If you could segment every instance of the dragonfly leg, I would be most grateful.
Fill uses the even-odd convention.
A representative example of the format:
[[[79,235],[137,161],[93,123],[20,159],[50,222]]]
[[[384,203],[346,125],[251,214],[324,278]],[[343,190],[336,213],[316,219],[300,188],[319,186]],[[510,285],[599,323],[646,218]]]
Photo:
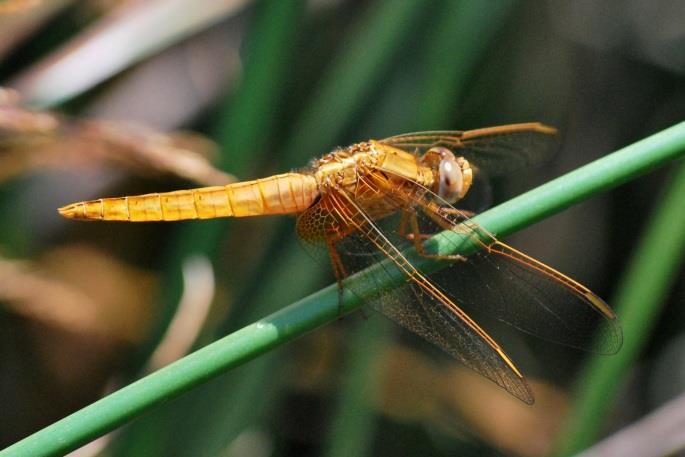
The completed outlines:
[[[406,217],[410,226],[412,233],[404,235],[408,240],[413,240],[415,248],[418,254],[423,257],[444,260],[448,260],[455,261],[453,260],[465,261],[466,257],[458,254],[444,255],[434,254],[430,254],[426,252],[423,245],[423,241],[433,236],[433,234],[421,234],[417,218],[415,212],[404,211],[402,215],[402,220]],[[400,227],[400,234],[404,228]]]
[[[413,234],[407,232],[407,226],[409,222],[410,217],[412,213],[406,210],[402,211],[399,228],[398,232],[400,236],[409,240],[413,240]]]
[[[400,225],[398,230],[398,234],[402,237],[410,241],[414,241],[418,239],[422,241],[428,239],[433,235],[427,234],[421,234],[419,230],[415,231],[413,228],[416,221],[416,214],[410,211],[405,211],[402,211],[402,213],[400,221]],[[412,232],[408,232],[409,229]]]
[[[445,230],[450,230],[467,235],[480,245],[487,250],[489,245],[496,241],[494,236],[469,219],[475,215],[474,211],[462,210],[447,206],[441,206],[428,211],[427,214],[438,226]],[[417,227],[412,230],[420,232],[415,213],[413,219]],[[434,235],[434,234],[422,235],[424,240]],[[450,259],[451,256],[433,256],[433,257]],[[412,239],[413,235],[409,235],[408,239]]]
[[[472,218],[477,215],[476,214],[474,211],[466,210],[458,210],[460,213],[468,217],[468,218]],[[455,209],[451,208],[446,208],[448,213],[454,213],[455,211]]]
[[[462,224],[466,227],[473,229],[468,235],[477,243],[481,245],[484,249],[488,250],[490,245],[496,240],[493,235],[483,229],[475,224],[470,220],[476,213],[466,210],[460,210],[450,207],[441,207],[439,212],[445,219],[449,218],[450,222],[453,224],[457,223]],[[445,229],[449,229],[449,227],[445,227]]]
[[[326,238],[326,243],[331,261],[338,288],[338,310],[339,318],[342,318],[344,313],[343,292],[344,290],[342,281],[347,275],[347,273],[334,243],[334,239],[330,238]]]
[[[402,212],[398,233],[401,236],[411,241],[414,239],[414,233],[408,233],[407,225],[411,223],[411,218],[417,219],[415,213],[406,210]],[[458,210],[454,208],[441,207],[439,212],[445,215],[456,216],[460,223],[468,218],[474,217],[476,213],[468,210]],[[424,240],[429,238],[433,235],[427,234],[422,234],[421,236]]]
[[[440,210],[441,213],[450,215],[455,216],[463,221],[467,218],[473,218],[476,214],[475,212],[467,210],[459,210],[455,208],[449,207],[441,207]]]

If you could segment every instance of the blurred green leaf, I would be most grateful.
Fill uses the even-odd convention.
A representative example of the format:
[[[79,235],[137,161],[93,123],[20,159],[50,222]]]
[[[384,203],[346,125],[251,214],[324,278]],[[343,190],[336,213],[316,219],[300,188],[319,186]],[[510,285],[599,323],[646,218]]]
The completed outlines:
[[[420,63],[426,75],[417,112],[416,124],[411,130],[436,130],[455,114],[463,96],[468,79],[473,76],[473,72],[516,5],[516,0],[493,2],[459,1],[447,1],[426,33],[429,39],[429,46],[426,46],[425,57]]]
[[[376,397],[379,386],[378,360],[382,351],[382,343],[387,335],[389,322],[382,319],[371,319],[357,327],[348,339],[347,364],[343,371],[344,377],[340,387],[340,393],[337,397],[337,405],[324,455],[331,457],[358,456],[371,455],[370,451],[374,429],[374,413],[372,409],[372,400]]]
[[[393,59],[407,41],[422,12],[428,8],[429,4],[426,0],[405,1],[399,0],[387,0],[374,2],[350,34],[353,38],[334,59],[322,78],[322,82],[315,90],[311,101],[294,124],[292,136],[285,149],[286,166],[292,166],[290,159],[301,154],[310,157],[316,157],[323,154],[338,141],[344,130],[363,106],[380,79],[389,71]]]
[[[624,332],[624,344],[620,352],[612,357],[593,357],[585,368],[577,390],[577,397],[565,431],[561,436],[559,455],[573,455],[592,445],[601,434],[618,392],[617,387],[626,376],[630,368],[647,344],[665,303],[668,294],[676,280],[685,256],[685,212],[683,202],[685,191],[685,162],[682,162],[673,175],[659,206],[650,219],[649,223],[620,283],[615,297],[612,301],[621,320]]]

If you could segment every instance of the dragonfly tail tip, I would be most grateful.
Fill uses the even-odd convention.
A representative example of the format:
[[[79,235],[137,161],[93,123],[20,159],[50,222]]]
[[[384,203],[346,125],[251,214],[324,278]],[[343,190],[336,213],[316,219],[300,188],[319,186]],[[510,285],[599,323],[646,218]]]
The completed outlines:
[[[62,216],[69,219],[84,219],[85,217],[84,205],[81,203],[75,203],[58,208],[58,213]]]

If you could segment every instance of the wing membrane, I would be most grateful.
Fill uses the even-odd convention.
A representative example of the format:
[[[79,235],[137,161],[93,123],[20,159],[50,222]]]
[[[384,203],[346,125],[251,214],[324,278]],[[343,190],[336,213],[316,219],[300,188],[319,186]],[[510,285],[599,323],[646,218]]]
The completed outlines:
[[[461,155],[481,169],[493,175],[498,175],[510,172],[545,160],[554,152],[556,140],[556,130],[552,128],[539,123],[523,123],[465,131],[432,131],[411,133],[390,137],[379,142],[411,152],[425,153],[430,148],[436,146],[444,146],[454,151],[456,155]]]
[[[499,345],[440,289],[427,278],[408,261],[373,220],[357,205],[351,196],[341,192],[328,195],[317,204],[330,206],[323,211],[313,208],[303,214],[304,221],[298,221],[298,225],[309,225],[306,219],[311,217],[321,222],[320,213],[337,214],[344,218],[356,230],[335,243],[337,252],[349,273],[358,272],[361,276],[352,281],[345,281],[345,286],[363,297],[375,292],[377,296],[369,301],[370,306],[406,328],[439,347],[464,364],[497,384],[518,398],[529,404],[533,402],[533,396],[521,373]],[[394,283],[401,285],[387,292],[388,284]],[[309,249],[316,248],[310,244]]]
[[[450,244],[456,249],[455,242],[441,230],[466,231],[483,242],[485,249],[469,256],[465,262],[454,262],[447,267],[431,275],[431,279],[473,315],[492,316],[521,330],[546,340],[600,354],[615,354],[622,346],[622,334],[616,315],[604,301],[584,286],[550,267],[499,241],[462,213],[433,193],[415,183],[407,183],[401,188],[394,187],[392,197],[397,201],[404,200],[405,205],[413,204],[412,211],[416,215],[422,234],[437,234],[443,244]]]

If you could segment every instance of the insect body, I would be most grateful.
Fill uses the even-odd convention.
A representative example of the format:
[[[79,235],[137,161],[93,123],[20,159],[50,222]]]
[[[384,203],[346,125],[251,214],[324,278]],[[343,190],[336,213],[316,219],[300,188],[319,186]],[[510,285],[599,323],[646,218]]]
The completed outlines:
[[[378,285],[379,295],[368,304],[430,342],[527,403],[533,403],[533,394],[516,364],[487,332],[463,309],[467,306],[547,340],[600,353],[615,353],[622,344],[622,333],[615,314],[600,298],[579,283],[502,242],[470,220],[469,214],[454,207],[470,190],[476,170],[484,170],[492,174],[504,174],[540,161],[547,155],[556,130],[538,123],[525,123],[465,131],[418,132],[358,143],[332,152],[314,161],[307,170],[222,186],[80,202],[58,209],[63,216],[75,219],[130,221],[164,221],[285,214],[297,214],[297,232],[310,253],[327,255],[341,290],[348,275],[360,272],[359,282],[367,289]],[[482,250],[467,257],[454,254],[437,254],[426,251],[423,241],[432,236],[442,237],[443,244],[450,245],[449,232],[459,232],[479,241]],[[425,272],[403,254],[405,247],[413,247],[420,256],[446,262],[447,268],[435,273]],[[399,289],[383,292],[379,286],[398,274],[407,280]],[[383,261],[383,268],[366,268]]]

